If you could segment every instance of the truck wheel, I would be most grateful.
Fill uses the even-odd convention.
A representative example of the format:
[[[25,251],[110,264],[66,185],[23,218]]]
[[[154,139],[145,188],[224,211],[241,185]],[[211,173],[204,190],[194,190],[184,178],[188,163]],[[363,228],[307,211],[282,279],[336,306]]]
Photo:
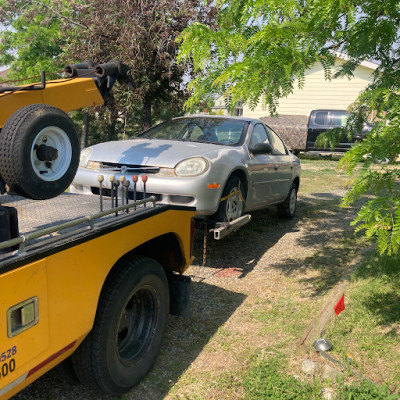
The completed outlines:
[[[79,162],[80,145],[73,122],[64,112],[54,107],[43,104],[34,104],[23,107],[10,116],[0,133],[0,175],[12,190],[23,196],[36,200],[52,198],[62,193],[69,186],[75,175]]]
[[[218,210],[216,214],[216,220],[219,222],[229,222],[234,220],[238,218],[243,215],[244,207],[245,205],[243,200],[245,195],[242,183],[239,177],[235,176],[231,176],[228,180],[225,186],[221,197],[221,201]]]
[[[78,377],[82,383],[101,391],[116,395],[121,395],[127,392],[145,376],[150,369],[160,349],[169,314],[169,293],[167,277],[161,265],[152,258],[139,257],[127,257],[112,271],[103,288],[100,298],[93,329],[77,350],[72,356],[74,367]]]
[[[297,201],[297,190],[298,190],[297,186],[293,183],[289,191],[289,193],[285,201],[277,206],[278,215],[280,218],[291,219],[293,218],[295,213]]]

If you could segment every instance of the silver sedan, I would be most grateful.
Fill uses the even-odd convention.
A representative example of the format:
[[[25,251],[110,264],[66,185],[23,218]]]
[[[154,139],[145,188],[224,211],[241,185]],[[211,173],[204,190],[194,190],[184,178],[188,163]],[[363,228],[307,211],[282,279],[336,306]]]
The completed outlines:
[[[103,187],[109,191],[111,187],[109,178],[112,174],[117,180],[122,174],[132,182],[132,177],[138,176],[137,189],[137,199],[144,193],[144,184],[141,176],[147,175],[146,190],[147,195],[155,195],[159,202],[173,205],[196,207],[198,217],[212,217],[217,221],[231,221],[241,216],[243,213],[277,204],[279,216],[292,219],[296,209],[297,193],[300,181],[300,163],[297,157],[291,154],[275,132],[258,119],[210,116],[197,116],[176,118],[158,125],[128,140],[101,143],[82,150],[79,169],[69,191],[76,193],[99,194],[98,175],[104,175]],[[133,183],[129,188],[132,199]]]

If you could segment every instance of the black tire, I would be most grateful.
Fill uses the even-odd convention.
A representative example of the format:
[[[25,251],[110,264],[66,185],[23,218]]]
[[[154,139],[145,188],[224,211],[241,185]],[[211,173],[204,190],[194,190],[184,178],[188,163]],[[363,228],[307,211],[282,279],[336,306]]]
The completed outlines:
[[[144,257],[132,257],[128,256],[123,259],[107,279],[101,294],[93,329],[80,346],[72,356],[73,364],[78,377],[82,383],[103,392],[115,395],[121,395],[127,392],[145,376],[152,366],[159,352],[167,323],[169,311],[169,293],[167,277],[161,265],[154,260]]]
[[[277,208],[278,215],[280,218],[291,219],[294,217],[296,209],[297,201],[297,196],[298,186],[293,183],[290,188],[288,195],[284,202],[278,205]]]
[[[0,175],[12,191],[28,198],[39,200],[55,197],[65,191],[74,178],[79,162],[80,145],[73,122],[63,111],[51,106],[43,104],[32,104],[18,110],[9,117],[0,133]]]
[[[217,222],[229,222],[243,215],[245,206],[245,192],[243,186],[243,184],[238,176],[231,176],[228,180],[225,186],[221,197],[221,201],[218,209],[216,214],[216,218]],[[239,189],[241,194],[238,193],[223,200],[227,196],[234,192],[237,192]]]

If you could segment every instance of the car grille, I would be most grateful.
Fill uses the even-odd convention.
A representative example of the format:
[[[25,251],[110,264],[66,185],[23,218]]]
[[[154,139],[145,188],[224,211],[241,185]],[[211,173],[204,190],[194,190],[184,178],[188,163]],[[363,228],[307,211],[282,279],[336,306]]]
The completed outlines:
[[[106,162],[101,162],[101,168],[106,169],[110,169],[115,171],[119,171],[122,173],[128,173],[133,174],[135,173],[140,174],[138,173],[154,174],[158,173],[160,169],[159,167],[148,166],[144,166],[132,164],[125,164]]]
[[[156,201],[161,201],[162,197],[162,195],[160,194],[146,193],[146,198],[153,196],[156,198]],[[111,190],[106,188],[103,188],[103,193],[102,191],[103,196],[106,196],[111,197]],[[93,194],[98,195],[100,194],[100,191],[98,187],[93,187],[92,185],[91,190]],[[144,197],[142,192],[137,191],[136,196],[136,200],[142,200]],[[130,200],[133,200],[133,191],[129,190],[128,195]]]

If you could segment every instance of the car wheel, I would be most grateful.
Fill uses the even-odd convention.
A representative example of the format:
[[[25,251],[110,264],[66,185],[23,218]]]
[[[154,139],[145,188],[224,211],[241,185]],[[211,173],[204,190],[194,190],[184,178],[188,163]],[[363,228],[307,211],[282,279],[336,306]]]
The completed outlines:
[[[57,196],[67,189],[74,177],[78,166],[80,149],[79,143],[73,122],[63,111],[51,106],[43,104],[33,104],[20,109],[10,116],[1,131],[0,138],[0,175],[12,190],[25,197],[38,200],[51,198]]]
[[[74,367],[78,377],[82,383],[101,391],[116,395],[121,395],[127,392],[145,376],[150,369],[160,349],[169,314],[169,293],[167,277],[161,265],[154,260],[146,257],[127,257],[111,273],[103,288],[93,328],[80,346],[72,356]]]
[[[284,202],[280,204],[277,206],[278,216],[282,218],[288,219],[292,219],[294,216],[296,210],[297,200],[297,193],[298,189],[296,185],[293,183],[290,189],[287,197]]]
[[[224,188],[218,210],[216,214],[216,218],[218,222],[229,222],[234,220],[242,216],[244,211],[245,203],[245,195],[242,182],[239,177],[235,176],[231,176],[228,180]]]

